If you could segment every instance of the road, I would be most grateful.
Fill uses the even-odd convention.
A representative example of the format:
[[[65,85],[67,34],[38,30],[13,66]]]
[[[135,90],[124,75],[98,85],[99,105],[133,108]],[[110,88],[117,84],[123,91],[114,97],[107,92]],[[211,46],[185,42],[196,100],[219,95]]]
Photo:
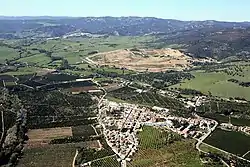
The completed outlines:
[[[72,167],[75,167],[75,162],[78,155],[78,150],[76,148],[76,152],[72,163]]]
[[[1,116],[2,122],[1,120],[2,126],[2,132],[0,142],[0,150],[1,150],[4,140],[5,132],[5,128],[4,117],[4,113],[3,108],[1,103],[0,107],[1,105]]]
[[[218,122],[216,122],[215,126],[208,130],[210,131],[205,135],[200,138],[202,139],[195,139],[198,141],[196,145],[196,149],[200,151],[200,152],[207,153],[209,152],[206,152],[200,149],[200,145],[203,144],[204,144],[210,147],[226,154],[232,155],[238,158],[239,159],[246,161],[250,163],[250,160],[248,160],[244,158],[243,159],[244,155],[241,157],[226,151],[213,146],[203,142],[216,128],[218,126]],[[221,159],[221,160],[226,166],[230,167],[225,161]],[[249,152],[250,152],[249,150],[245,155]]]

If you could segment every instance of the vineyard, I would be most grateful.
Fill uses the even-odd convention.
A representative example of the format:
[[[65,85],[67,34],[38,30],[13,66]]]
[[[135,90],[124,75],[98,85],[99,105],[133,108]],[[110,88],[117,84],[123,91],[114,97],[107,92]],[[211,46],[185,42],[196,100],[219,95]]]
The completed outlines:
[[[157,129],[150,127],[144,126],[142,130],[144,132],[140,133],[139,134],[140,144],[140,148],[143,149],[159,149],[166,146],[166,145],[170,144],[175,141],[181,140],[181,137],[178,135],[174,133],[159,129]],[[152,135],[149,135],[150,134]]]
[[[143,131],[139,133],[139,137],[140,143],[138,152],[132,158],[133,160],[126,165],[129,167],[153,167],[157,163],[157,167],[176,166],[184,166],[201,167],[202,165],[199,158],[199,155],[194,146],[194,141],[190,139],[181,139],[178,135],[171,132],[167,132],[160,129],[157,129],[153,127],[143,127]]]
[[[91,167],[119,167],[121,166],[119,162],[117,160],[117,156],[113,155],[115,156],[111,156],[103,158],[99,160],[96,160],[91,163]]]

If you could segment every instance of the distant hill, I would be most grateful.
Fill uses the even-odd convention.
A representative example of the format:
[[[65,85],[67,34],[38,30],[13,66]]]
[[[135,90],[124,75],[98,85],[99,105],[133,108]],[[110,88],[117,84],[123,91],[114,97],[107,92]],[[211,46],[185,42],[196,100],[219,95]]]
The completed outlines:
[[[10,17],[0,16],[0,34],[13,33],[11,34],[18,32],[17,38],[20,34],[20,32],[26,32],[28,31],[36,35],[42,29],[44,34],[50,34],[50,37],[53,37],[59,34],[49,33],[55,29],[58,29],[58,26],[64,26],[62,34],[61,32],[58,36],[67,34],[77,30],[83,32],[101,34],[115,34],[124,36],[126,35],[135,36],[149,34],[154,34],[175,32],[187,30],[197,30],[205,28],[245,28],[250,26],[250,22],[232,22],[206,21],[184,21],[169,19],[163,19],[151,17],[84,17],[80,18],[68,17],[52,17],[48,16],[34,17]],[[64,27],[69,27],[68,29]]]
[[[148,44],[151,46],[161,48],[174,43],[182,47],[178,48],[188,52],[195,57],[211,57],[219,59],[223,59],[232,56],[243,58],[248,58],[250,54],[250,22],[224,22],[211,20],[201,21],[184,21],[169,19],[163,19],[151,17],[72,17],[51,17],[49,16],[33,17],[26,16],[22,17],[12,17],[0,16],[0,38],[6,39],[21,38],[46,38],[57,37],[74,36],[74,34],[91,34],[108,35],[131,36],[136,36],[153,35],[157,37],[157,40]]]

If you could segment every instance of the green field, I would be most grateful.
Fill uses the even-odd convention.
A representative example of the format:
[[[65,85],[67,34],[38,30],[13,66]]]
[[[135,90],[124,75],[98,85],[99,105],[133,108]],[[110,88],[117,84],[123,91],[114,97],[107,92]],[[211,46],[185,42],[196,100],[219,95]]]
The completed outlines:
[[[248,100],[250,100],[250,87],[243,87],[238,85],[238,84],[227,81],[229,79],[237,79],[241,81],[250,81],[250,72],[247,72],[249,70],[247,69],[245,74],[244,77],[227,75],[226,73],[222,72],[213,72],[193,71],[192,74],[196,77],[193,79],[189,80],[185,80],[181,83],[172,86],[170,87],[177,88],[185,88],[198,90],[205,94],[208,94],[208,92],[211,92],[213,96],[226,97],[226,98],[233,97],[242,97]]]
[[[145,47],[144,41],[145,42],[152,41],[153,37],[149,36],[145,37],[130,37],[126,36],[122,37],[110,36],[110,37],[88,38],[84,38],[62,39],[50,40],[37,43],[27,47],[24,47],[28,50],[30,50],[34,48],[41,49],[52,52],[52,55],[54,55],[62,57],[68,60],[70,64],[74,64],[78,63],[82,61],[81,57],[87,56],[89,52],[95,51],[102,52],[128,48],[137,47]]]
[[[19,162],[17,166],[20,167],[43,167],[47,166],[54,167],[70,167],[73,161],[74,156],[76,151],[76,145],[74,144],[60,144],[56,145],[47,145],[43,147],[25,149],[24,152],[24,156]]]
[[[166,139],[170,132],[162,132],[161,130],[151,127],[143,127],[143,131],[139,133],[139,141],[140,139],[139,151],[132,157],[133,161],[127,165],[130,167],[152,167],[157,165],[157,167],[167,167],[165,166],[174,167],[179,167],[183,166],[188,167],[201,167],[202,165],[199,158],[199,153],[195,150],[194,141],[190,139],[184,140],[177,140],[170,144],[166,144]]]
[[[18,62],[27,62],[29,65],[30,63],[40,66],[47,66],[51,61],[51,59],[47,56],[44,54],[38,54],[33,56],[27,57],[23,57],[25,58],[18,59]]]
[[[14,58],[18,58],[19,56],[18,52],[15,50],[14,49],[3,46],[0,46],[0,63],[4,63],[6,59],[10,60]]]
[[[207,143],[213,146],[217,147],[221,149],[237,155],[241,156],[245,154],[246,152],[250,150],[250,137],[245,135],[240,132],[229,131],[225,131],[220,129],[216,129],[215,132],[211,133],[213,134],[205,140],[205,143]]]
[[[24,75],[38,73],[39,76],[39,73],[45,71],[44,69],[36,67],[21,67],[23,68],[18,68],[18,69],[17,71],[7,72],[3,74],[10,75]]]

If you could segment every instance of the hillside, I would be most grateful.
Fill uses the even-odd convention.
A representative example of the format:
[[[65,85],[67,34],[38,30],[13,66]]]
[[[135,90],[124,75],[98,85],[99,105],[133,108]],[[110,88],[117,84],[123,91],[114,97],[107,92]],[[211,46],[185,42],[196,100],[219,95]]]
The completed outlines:
[[[164,19],[149,17],[84,17],[80,18],[66,17],[0,17],[0,31],[1,37],[12,37],[10,36],[6,36],[11,34],[17,38],[27,34],[28,31],[31,35],[40,35],[37,33],[43,33],[45,37],[51,37],[60,36],[71,33],[75,31],[85,32],[97,34],[113,34],[125,36],[134,36],[150,34],[166,33],[183,31],[192,30],[198,30],[204,28],[242,28],[250,26],[250,22],[229,22],[207,21],[184,21],[169,19]],[[51,33],[59,29],[60,26],[62,33],[57,34]]]
[[[34,39],[55,38],[68,38],[81,37],[86,38],[116,36],[155,36],[157,39],[147,42],[148,46],[152,48],[162,48],[169,47],[179,49],[181,49],[194,57],[209,57],[221,60],[226,59],[230,56],[230,60],[245,59],[249,59],[250,43],[249,39],[250,35],[250,22],[222,22],[210,20],[204,21],[184,21],[169,19],[164,19],[149,17],[84,17],[80,18],[72,17],[2,17],[0,19],[0,39],[17,39],[30,38]]]

